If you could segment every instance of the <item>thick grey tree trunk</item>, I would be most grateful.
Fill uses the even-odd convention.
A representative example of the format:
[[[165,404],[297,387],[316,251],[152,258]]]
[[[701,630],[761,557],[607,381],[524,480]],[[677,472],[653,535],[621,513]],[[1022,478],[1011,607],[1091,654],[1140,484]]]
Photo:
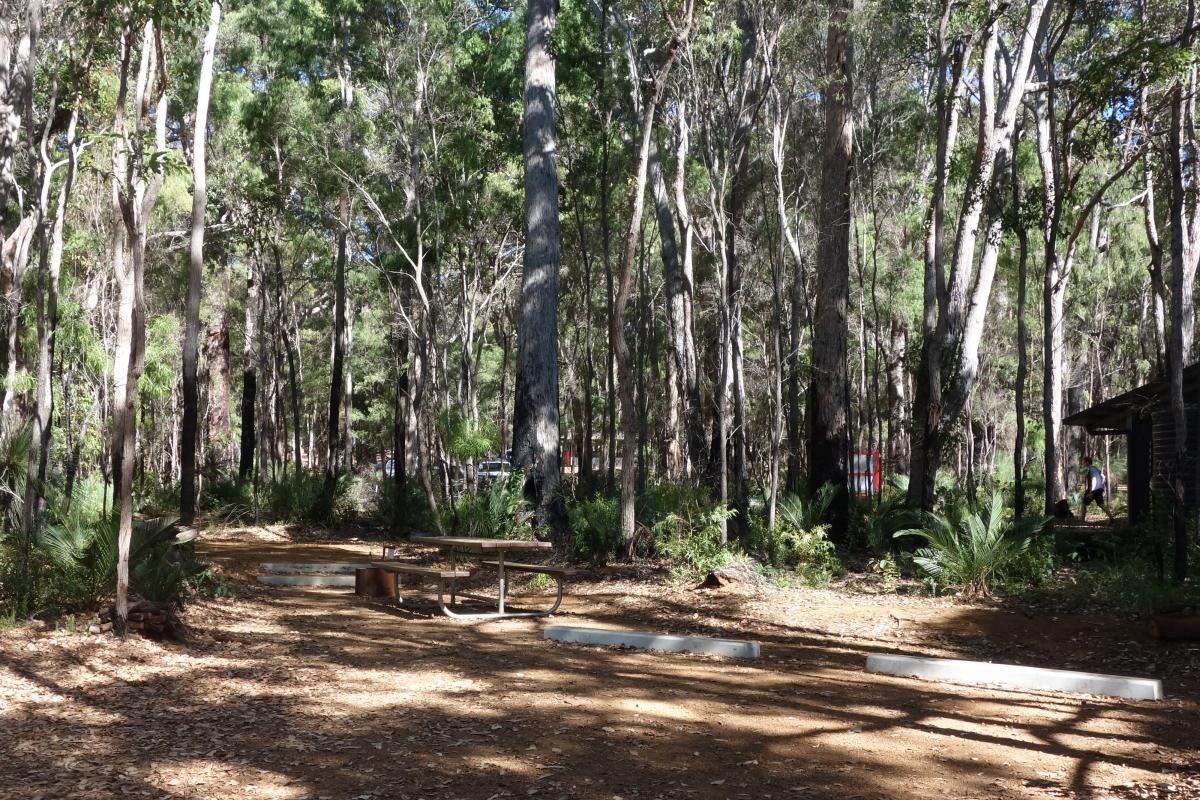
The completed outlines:
[[[846,537],[848,525],[847,459],[849,451],[847,393],[847,306],[851,212],[849,175],[853,136],[852,85],[852,44],[849,23],[853,0],[832,0],[825,53],[826,87],[824,93],[825,118],[820,199],[818,208],[815,309],[812,362],[813,376],[810,398],[809,487],[814,494],[823,484],[832,483],[837,490],[831,510],[831,537],[840,541]]]
[[[345,364],[349,347],[346,277],[351,220],[349,190],[344,185],[339,193],[334,282],[334,328],[332,334],[331,363],[325,456],[325,479],[322,493],[317,503],[316,516],[328,518],[332,516],[338,482],[343,464],[342,422],[341,411],[343,398],[346,391]],[[356,101],[350,63],[344,54],[347,44],[349,21],[343,16],[339,21],[339,44],[343,54],[337,68],[342,109],[351,109]],[[347,145],[352,144],[352,137],[348,137]]]
[[[1155,362],[1155,376],[1160,377],[1167,375],[1166,291],[1163,270],[1163,250],[1157,225],[1157,219],[1154,177],[1151,162],[1151,153],[1147,152],[1143,158],[1143,183],[1145,194],[1143,201],[1144,226],[1149,252],[1147,267],[1151,284],[1151,299],[1153,311],[1153,327]]]
[[[348,346],[348,338],[346,304],[346,269],[349,225],[348,200],[344,192],[339,201],[339,219],[341,227],[336,236],[336,248],[334,283],[334,325],[331,358],[330,384],[326,423],[327,429],[324,470],[325,482],[317,511],[318,516],[327,517],[332,514],[337,484],[341,470],[342,447],[341,442],[341,407],[345,390],[344,379],[345,359]]]
[[[80,93],[77,78],[66,135],[68,172],[58,191],[52,221],[46,221],[50,211],[50,191],[57,165],[52,164],[48,154],[52,123],[57,111],[57,81],[52,82],[46,123],[40,136],[39,159],[40,191],[35,211],[39,256],[35,313],[38,344],[34,406],[31,418],[31,435],[27,463],[22,522],[27,544],[38,529],[52,435],[54,334],[57,326],[58,293],[62,259],[65,216],[81,146],[77,138]],[[29,130],[31,140],[35,132]]]
[[[1000,103],[995,80],[1003,4],[992,2],[985,25],[983,52],[978,74],[979,86],[978,132],[972,166],[963,192],[952,263],[942,287],[938,254],[941,243],[937,208],[927,220],[926,287],[923,328],[926,336],[920,366],[914,414],[909,494],[910,504],[928,509],[933,501],[933,489],[942,454],[944,426],[961,416],[973,390],[978,370],[978,346],[989,301],[999,245],[1000,220],[994,215],[990,218],[978,272],[974,268],[979,229],[989,202],[994,202],[995,167],[1010,154],[1017,115],[1021,108],[1034,53],[1041,38],[1041,20],[1050,0],[1033,0],[1028,7],[1015,56],[1011,58],[1007,93]],[[949,151],[939,143],[937,170],[944,170]],[[929,318],[935,307],[938,313],[934,336],[929,336]],[[938,303],[930,303],[930,290],[937,284]],[[934,203],[945,202],[935,191]]]
[[[691,314],[693,289],[690,276],[685,274],[681,261],[675,225],[657,146],[652,140],[649,167],[649,172],[656,218],[660,236],[660,250],[663,263],[667,313],[676,387],[684,421],[686,450],[682,459],[685,464],[696,465],[705,449],[703,416],[700,402],[695,345]]]
[[[732,507],[736,512],[732,521],[738,537],[742,538],[749,532],[748,426],[744,372],[743,314],[746,303],[746,269],[740,246],[743,221],[750,196],[750,170],[752,138],[763,102],[767,77],[766,62],[770,60],[775,34],[764,30],[762,12],[743,1],[739,4],[738,21],[741,38],[735,119],[728,155],[731,171],[728,204],[722,233],[728,302],[729,384],[733,408],[732,433],[733,478]]]
[[[772,139],[776,211],[783,240],[792,262],[791,277],[788,287],[790,307],[787,351],[780,369],[786,365],[787,376],[786,403],[786,434],[788,446],[785,488],[788,493],[798,496],[802,490],[802,458],[805,446],[802,430],[803,405],[801,389],[801,363],[800,354],[803,328],[808,317],[805,296],[805,263],[788,208],[788,194],[784,184],[784,170],[787,133],[790,110],[775,93]],[[782,303],[783,283],[776,283],[777,300]],[[778,315],[782,326],[783,315],[781,311]]]
[[[523,137],[524,163],[524,224],[525,242],[516,363],[513,450],[514,467],[527,469],[526,493],[536,504],[539,524],[549,527],[558,541],[566,541],[565,515],[558,491],[561,470],[559,444],[558,327],[557,317],[560,259],[558,191],[555,144],[555,62],[549,46],[555,23],[556,0],[532,0],[528,3],[525,59]]]
[[[908,501],[911,506],[926,509],[932,508],[937,466],[929,463],[937,460],[941,446],[940,359],[937,353],[937,325],[945,291],[944,255],[946,195],[952,154],[957,141],[960,113],[960,92],[965,86],[962,76],[969,54],[965,47],[955,48],[948,36],[954,0],[943,0],[943,10],[938,33],[938,57],[935,63],[934,104],[937,126],[933,165],[933,187],[925,219],[922,329],[922,347],[917,372],[911,428]]]

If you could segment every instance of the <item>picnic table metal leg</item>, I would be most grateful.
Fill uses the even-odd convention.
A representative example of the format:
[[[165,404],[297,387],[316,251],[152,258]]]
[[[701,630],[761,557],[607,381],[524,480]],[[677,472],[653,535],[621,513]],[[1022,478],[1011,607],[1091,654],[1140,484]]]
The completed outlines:
[[[444,615],[455,619],[470,620],[475,620],[509,618],[532,618],[548,616],[554,614],[559,608],[563,598],[564,585],[561,578],[554,576],[556,584],[556,596],[550,608],[539,611],[521,611],[515,612],[503,611],[469,612],[465,613],[454,611],[445,601],[445,590],[448,580],[439,581],[437,605]]]
[[[498,550],[498,578],[499,582],[498,601],[498,613],[502,615],[505,614],[506,586],[504,558],[505,554],[503,550]]]
[[[450,578],[450,598],[452,606],[456,601],[456,582],[454,578]],[[456,565],[456,552],[452,547],[450,553],[450,566],[451,572],[455,571]]]

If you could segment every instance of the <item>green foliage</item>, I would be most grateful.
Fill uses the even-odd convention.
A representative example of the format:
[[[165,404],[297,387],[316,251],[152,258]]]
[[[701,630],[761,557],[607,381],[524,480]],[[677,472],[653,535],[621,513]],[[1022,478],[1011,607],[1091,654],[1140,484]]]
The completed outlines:
[[[342,474],[336,484],[332,508],[327,515],[322,515],[320,509],[325,483],[324,473],[312,470],[303,470],[299,472],[293,471],[279,477],[256,490],[251,482],[239,479],[235,476],[217,475],[206,480],[201,495],[201,506],[218,519],[229,522],[290,523],[327,523],[334,519],[347,519],[357,515],[358,506],[354,498],[359,479],[349,474]]]
[[[7,610],[16,615],[24,615],[38,607],[38,568],[39,554],[36,548],[36,539],[29,536],[23,526],[22,502],[25,483],[25,467],[31,441],[30,426],[24,426],[15,432],[4,434],[0,439],[0,611]]]
[[[736,515],[733,509],[716,506],[685,517],[669,512],[652,527],[653,542],[657,552],[673,562],[672,571],[675,577],[682,579],[696,579],[727,563],[733,554],[721,542],[721,525]]]
[[[815,496],[811,498],[793,495],[783,498],[779,505],[779,515],[788,525],[797,530],[808,530],[824,527],[829,509],[837,493],[837,486],[827,483],[819,488]]]
[[[637,521],[641,525],[651,530],[672,515],[687,521],[690,527],[693,521],[703,518],[712,509],[713,503],[707,488],[686,483],[663,480],[653,480],[648,483],[644,492],[637,497]]]
[[[446,512],[445,526],[453,535],[471,537],[507,539],[533,539],[532,523],[534,515],[523,493],[525,473],[518,470],[491,482],[488,487],[475,494],[465,494],[459,497],[457,505]]]
[[[878,557],[885,557],[893,551],[895,532],[919,525],[920,515],[907,506],[906,493],[907,476],[897,476],[903,480],[894,479],[879,496],[853,497],[851,508],[851,526],[858,536],[858,540],[865,543],[872,553]]]
[[[1010,566],[1017,557],[1028,548],[1032,535],[1045,527],[1048,519],[1025,517],[1014,521],[1006,520],[1003,495],[995,490],[980,508],[964,502],[949,509],[946,514],[928,513],[924,516],[924,527],[897,531],[896,537],[914,535],[924,539],[928,545],[917,550],[912,560],[936,587],[956,586],[969,596],[990,596],[990,580],[998,573]]]
[[[531,589],[539,590],[549,588],[554,585],[554,579],[549,575],[542,573],[535,573],[530,578],[528,584]]]
[[[118,528],[114,516],[101,514],[98,504],[91,501],[95,493],[81,493],[81,501],[68,507],[56,492],[48,497],[47,521],[30,545],[26,558],[25,586],[14,585],[14,568],[20,561],[13,557],[11,537],[6,536],[0,547],[0,608],[21,616],[38,611],[72,611],[89,609],[115,588],[118,556]],[[172,517],[134,520],[129,559],[130,591],[146,599],[159,602],[177,600],[184,594],[186,580],[197,570],[190,543],[178,541]],[[23,595],[13,591],[24,588]]]
[[[447,410],[439,416],[438,427],[444,438],[447,451],[455,461],[462,462],[480,459],[499,450],[499,433],[494,423],[484,418],[477,425],[454,410]]]
[[[750,549],[761,556],[773,567],[797,573],[805,584],[813,586],[826,585],[832,577],[844,571],[833,544],[828,538],[827,515],[837,490],[832,484],[825,484],[812,498],[790,495],[779,501],[775,530],[768,530],[765,519],[757,518],[752,521],[751,530]]]
[[[1014,589],[1023,589],[1041,586],[1051,580],[1065,560],[1060,553],[1055,534],[1051,529],[1044,528],[1035,532],[1030,536],[1028,545],[1015,555],[1002,576],[1006,587]]]
[[[435,527],[425,494],[418,483],[411,480],[407,481],[402,492],[398,492],[394,480],[383,476],[379,481],[379,485],[370,515],[376,523],[391,528],[393,532],[398,534],[404,531],[428,531]]]
[[[597,495],[590,499],[574,503],[568,510],[568,520],[572,535],[572,542],[575,555],[590,562],[594,566],[602,566],[621,552],[623,544],[620,522],[619,504],[617,500]]]

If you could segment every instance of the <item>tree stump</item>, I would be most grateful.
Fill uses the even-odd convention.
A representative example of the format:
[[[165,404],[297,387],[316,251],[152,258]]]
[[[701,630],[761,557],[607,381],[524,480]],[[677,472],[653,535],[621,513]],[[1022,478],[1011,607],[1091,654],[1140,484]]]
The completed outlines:
[[[375,567],[355,568],[355,595],[371,598],[398,599],[398,589],[397,574]]]

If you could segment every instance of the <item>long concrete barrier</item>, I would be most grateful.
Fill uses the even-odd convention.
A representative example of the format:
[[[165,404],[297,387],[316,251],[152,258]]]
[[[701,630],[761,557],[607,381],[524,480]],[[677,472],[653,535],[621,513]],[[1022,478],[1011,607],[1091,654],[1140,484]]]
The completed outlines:
[[[897,655],[877,654],[868,656],[866,666],[867,672],[945,681],[981,684],[995,684],[1019,688],[1114,696],[1128,699],[1160,700],[1163,696],[1161,680],[973,661]]]
[[[688,636],[671,635],[642,632],[566,626],[549,626],[544,629],[544,639],[572,643],[598,645],[614,645],[668,652],[685,652],[743,658],[760,658],[760,647],[759,642]]]
[[[336,587],[345,586],[353,587],[355,583],[355,575],[259,575],[255,577],[259,583],[277,586],[311,586],[315,587],[328,586]]]

